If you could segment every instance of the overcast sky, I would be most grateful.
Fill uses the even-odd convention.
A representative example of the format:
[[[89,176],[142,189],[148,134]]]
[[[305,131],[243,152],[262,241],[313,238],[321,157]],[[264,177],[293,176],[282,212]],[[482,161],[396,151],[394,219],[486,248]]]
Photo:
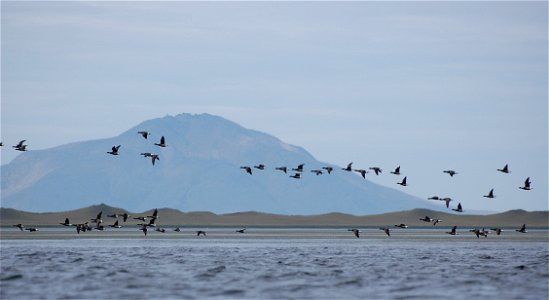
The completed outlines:
[[[512,209],[547,210],[548,206],[548,9],[547,2],[225,2],[2,2],[1,56],[1,112],[2,164],[8,163],[18,154],[10,146],[25,138],[31,149],[43,149],[71,142],[115,136],[145,120],[184,112],[215,114],[305,148],[321,161],[342,165],[352,161],[360,168],[379,166],[385,170],[381,176],[367,175],[370,180],[425,198],[433,195],[450,196],[470,209],[496,211]],[[396,186],[397,178],[387,173],[398,165],[408,178],[408,188]],[[529,175],[532,181],[532,192],[518,189]],[[447,168],[460,172],[453,179],[441,172]],[[508,163],[512,173],[508,175],[495,171]],[[491,188],[495,188],[496,199],[482,198]]]

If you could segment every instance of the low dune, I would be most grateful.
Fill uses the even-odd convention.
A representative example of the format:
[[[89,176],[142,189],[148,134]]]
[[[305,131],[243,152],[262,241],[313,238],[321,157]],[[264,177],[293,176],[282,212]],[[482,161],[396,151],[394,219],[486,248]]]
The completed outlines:
[[[502,213],[483,215],[476,215],[447,213],[424,209],[420,209],[373,215],[358,216],[340,213],[332,213],[317,215],[280,215],[256,212],[242,212],[226,214],[216,214],[209,212],[190,212],[186,213],[175,209],[161,208],[156,223],[161,225],[190,226],[196,225],[205,226],[285,226],[289,227],[304,226],[374,226],[385,225],[389,226],[402,223],[414,227],[432,227],[432,224],[419,220],[426,216],[442,220],[437,226],[471,226],[488,227],[492,226],[507,227],[516,227],[526,223],[530,227],[549,228],[549,211],[538,211],[530,212],[522,210],[513,210]],[[68,217],[72,223],[82,223],[87,222],[96,217],[98,213],[102,211],[102,218],[105,224],[114,223],[115,219],[107,215],[129,213],[131,217],[127,224],[136,224],[140,222],[132,217],[152,215],[153,210],[137,213],[127,211],[123,209],[101,204],[80,209],[62,212],[34,213],[7,208],[0,208],[0,226],[7,226],[20,223],[27,225],[58,225]]]

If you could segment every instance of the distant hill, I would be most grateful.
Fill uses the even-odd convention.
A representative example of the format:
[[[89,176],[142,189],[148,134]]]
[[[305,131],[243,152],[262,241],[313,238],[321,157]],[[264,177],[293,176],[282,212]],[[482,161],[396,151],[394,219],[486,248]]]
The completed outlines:
[[[332,212],[367,214],[406,210],[420,207],[432,209],[445,209],[431,201],[406,194],[400,189],[381,186],[361,177],[355,172],[342,171],[341,167],[318,161],[308,152],[301,147],[290,145],[270,135],[245,128],[221,117],[204,114],[199,115],[182,114],[145,121],[117,136],[105,139],[72,143],[45,150],[31,150],[20,155],[8,164],[1,167],[1,207],[37,212],[72,210],[101,202],[135,211],[141,211],[151,207],[171,207],[184,211],[211,211],[217,213],[226,213],[242,211],[259,211],[282,214],[320,214]],[[274,168],[283,165],[293,169],[300,164],[306,164],[302,179],[293,179]],[[255,169],[253,175],[246,174],[239,166],[265,164],[267,168],[262,171]],[[315,175],[309,171],[324,166],[332,166],[336,170],[331,174]],[[161,159],[153,166],[150,158],[144,158],[139,154],[145,152],[158,153]],[[121,145],[118,157],[106,154],[114,145]],[[165,136],[168,146],[163,149],[153,144],[159,142],[161,136]],[[147,140],[137,133],[142,130],[152,132]]]
[[[361,216],[339,213],[332,213],[306,216],[302,215],[283,215],[253,212],[244,212],[224,214],[216,214],[209,212],[194,212],[184,213],[176,209],[162,208],[159,212],[158,224],[178,226],[198,225],[215,226],[367,226],[390,225],[404,223],[410,226],[417,226],[432,227],[432,224],[418,220],[426,216],[443,220],[438,226],[488,226],[516,227],[526,223],[530,227],[549,228],[549,211],[543,211],[529,212],[521,210],[514,210],[502,213],[487,215],[458,215],[424,209],[416,209],[405,211],[381,214]],[[135,213],[119,208],[115,208],[102,204],[71,211],[51,213],[32,213],[6,208],[0,208],[0,226],[8,226],[20,223],[30,225],[57,225],[68,217],[72,223],[82,223],[94,218],[100,211],[105,224],[114,223],[113,219],[106,216],[115,213],[122,214],[127,212],[134,216],[143,216],[150,215],[154,210],[149,210],[139,213]],[[125,225],[138,224],[137,220],[129,220]]]

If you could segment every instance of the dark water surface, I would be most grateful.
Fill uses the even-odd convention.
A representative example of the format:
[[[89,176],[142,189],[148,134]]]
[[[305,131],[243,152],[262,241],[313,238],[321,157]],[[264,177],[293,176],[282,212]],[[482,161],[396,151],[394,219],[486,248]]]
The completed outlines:
[[[549,239],[545,230],[522,235],[511,231],[504,236],[478,239],[472,234],[464,233],[456,237],[445,235],[444,230],[425,232],[418,230],[387,238],[372,229],[370,237],[355,239],[343,229],[311,230],[311,237],[303,238],[308,230],[263,229],[240,235],[229,234],[232,230],[199,238],[189,234],[180,236],[155,234],[143,239],[139,234],[132,238],[96,238],[92,234],[88,238],[56,239],[6,239],[5,231],[1,241],[0,299],[90,299],[94,298],[115,299],[148,299],[171,298],[199,299],[208,298],[249,298],[368,299],[373,298],[482,299],[549,299]]]

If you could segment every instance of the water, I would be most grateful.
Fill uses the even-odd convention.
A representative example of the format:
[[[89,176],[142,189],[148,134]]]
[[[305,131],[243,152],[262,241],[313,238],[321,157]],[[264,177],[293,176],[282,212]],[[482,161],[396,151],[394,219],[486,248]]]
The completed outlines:
[[[357,239],[343,229],[249,229],[245,235],[235,234],[233,229],[210,229],[207,237],[196,237],[187,229],[186,235],[153,233],[145,238],[136,231],[122,231],[124,238],[99,232],[95,235],[75,235],[72,231],[62,238],[52,231],[56,239],[28,239],[29,233],[19,234],[26,239],[5,239],[20,233],[3,231],[1,243],[0,299],[90,299],[94,298],[133,299],[183,298],[188,299],[221,298],[265,298],[352,299],[405,298],[450,299],[479,298],[504,299],[549,299],[549,257],[548,234],[546,230],[521,234],[506,231],[502,236],[477,239],[474,235],[464,232],[455,237],[443,234],[446,230],[416,230],[397,232],[387,238],[379,229],[363,230],[363,237]]]

